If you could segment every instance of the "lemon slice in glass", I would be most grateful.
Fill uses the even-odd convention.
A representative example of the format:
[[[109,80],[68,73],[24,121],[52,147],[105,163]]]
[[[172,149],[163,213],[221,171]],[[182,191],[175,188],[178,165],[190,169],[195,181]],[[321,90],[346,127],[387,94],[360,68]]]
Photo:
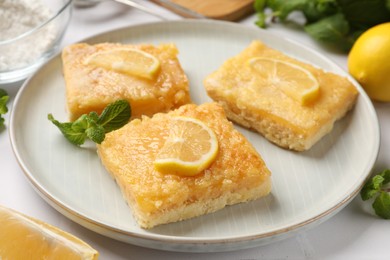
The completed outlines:
[[[269,85],[279,88],[288,96],[303,105],[307,105],[316,100],[319,95],[320,89],[319,83],[313,74],[309,71],[302,67],[292,63],[270,58],[255,57],[250,59],[249,63],[267,83]]]
[[[118,49],[113,49],[94,53],[85,59],[85,64],[95,66],[102,67],[108,70],[112,70],[116,72],[122,73],[149,79],[153,79],[156,75],[160,67],[160,63],[158,59],[154,56],[148,53],[141,50],[130,48],[122,48]]]
[[[0,221],[1,225],[0,238],[0,258],[5,259],[98,259],[98,252],[81,240],[74,236],[44,222],[24,215],[16,211],[0,206]]]
[[[160,172],[166,174],[174,174],[184,176],[194,176],[210,166],[217,156],[218,150],[218,141],[214,131],[202,122],[196,119],[187,117],[178,117],[174,118],[170,127],[170,133],[165,143],[158,154],[154,162],[155,168]]]

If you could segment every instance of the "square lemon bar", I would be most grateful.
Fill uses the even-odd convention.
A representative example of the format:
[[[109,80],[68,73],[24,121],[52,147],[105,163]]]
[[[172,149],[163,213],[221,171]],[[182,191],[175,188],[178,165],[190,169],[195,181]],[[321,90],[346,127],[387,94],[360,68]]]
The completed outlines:
[[[204,85],[209,96],[223,106],[229,119],[243,126],[257,131],[270,141],[284,148],[299,151],[308,150],[325,135],[331,131],[336,120],[341,118],[354,106],[359,92],[348,79],[339,75],[328,72],[288,56],[277,50],[268,47],[260,41],[256,40],[239,54],[227,60],[214,72],[205,78]]]
[[[150,116],[157,112],[165,112],[190,102],[189,87],[188,80],[178,60],[178,50],[174,44],[163,44],[156,46],[148,44],[139,44],[101,43],[93,45],[83,43],[79,43],[65,47],[62,53],[63,70],[66,86],[66,101],[70,119],[75,120],[81,115],[94,111],[100,114],[107,105],[119,99],[125,99],[131,104],[132,112],[132,118],[138,118],[142,115]]]
[[[151,117],[145,117],[133,120],[122,128],[107,134],[105,140],[98,147],[98,153],[104,166],[116,181],[120,188],[137,221],[142,228],[151,228],[157,225],[184,220],[216,211],[225,207],[225,206],[256,199],[267,195],[271,189],[271,174],[260,155],[242,134],[236,130],[231,122],[227,120],[223,108],[216,103],[208,103],[200,105],[189,104],[167,113],[158,113]],[[155,168],[154,163],[159,152],[168,138],[171,124],[178,117],[192,118],[202,122],[214,132],[218,142],[218,152],[215,158],[207,168],[192,176],[185,176],[167,172],[162,173]]]

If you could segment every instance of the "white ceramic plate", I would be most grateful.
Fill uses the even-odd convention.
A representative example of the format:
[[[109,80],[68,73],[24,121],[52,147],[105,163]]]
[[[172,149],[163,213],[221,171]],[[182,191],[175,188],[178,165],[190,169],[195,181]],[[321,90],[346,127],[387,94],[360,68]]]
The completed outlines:
[[[47,120],[47,114],[51,113],[62,122],[68,120],[65,108],[65,89],[60,55],[50,61],[26,82],[16,97],[10,124],[11,142],[17,158],[26,175],[41,196],[52,206],[71,219],[92,230],[115,239],[142,246],[166,250],[200,252],[233,250],[261,245],[279,240],[326,220],[341,209],[356,196],[371,170],[379,151],[379,128],[375,111],[370,101],[357,84],[361,94],[353,111],[336,124],[333,131],[307,152],[297,153],[278,148],[256,133],[237,127],[252,143],[263,157],[272,172],[273,190],[268,197],[252,202],[228,207],[215,213],[182,222],[165,225],[149,230],[140,229],[134,220],[130,209],[123,199],[119,189],[100,163],[94,145],[82,149],[69,144],[53,124]],[[347,76],[345,72],[325,57],[299,44],[278,37],[256,28],[244,27],[233,23],[210,21],[175,21],[135,26],[103,34],[87,40],[92,43],[107,41],[129,43],[155,43],[174,42],[180,51],[179,59],[190,80],[192,98],[197,104],[209,101],[202,84],[203,78],[217,68],[226,59],[240,52],[254,39],[260,39],[269,45],[295,57],[336,73]]]

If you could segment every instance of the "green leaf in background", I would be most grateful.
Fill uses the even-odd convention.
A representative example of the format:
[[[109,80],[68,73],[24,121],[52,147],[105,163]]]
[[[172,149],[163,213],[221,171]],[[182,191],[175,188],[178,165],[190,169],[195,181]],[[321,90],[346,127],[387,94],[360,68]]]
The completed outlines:
[[[5,114],[8,112],[8,109],[6,105],[9,99],[9,96],[3,96],[1,97],[0,98],[0,115]]]
[[[4,126],[5,119],[2,116],[2,115],[7,113],[8,112],[7,103],[9,99],[8,93],[3,89],[0,89],[0,128],[3,128]]]
[[[390,12],[386,5],[389,5],[389,0],[383,1],[385,0],[338,0],[338,2],[344,15],[349,23],[352,30],[366,30],[371,27],[378,24],[390,21]]]
[[[266,0],[255,0],[253,6],[255,11],[257,15],[257,19],[255,22],[256,25],[261,28],[265,28],[266,24],[266,16],[264,12],[264,9],[266,5]]]
[[[309,24],[304,27],[305,31],[311,36],[318,41],[323,42],[334,44],[343,49],[349,49],[353,44],[353,40],[348,37],[349,29],[349,25],[343,14],[340,13],[324,18],[314,23]]]
[[[367,200],[374,197],[377,193],[381,191],[382,187],[387,184],[390,183],[390,169],[386,169],[374,176],[369,180],[366,183],[363,187],[361,191],[361,196],[363,200]]]
[[[384,178],[383,185],[390,183],[390,169],[386,169],[384,170],[380,173],[380,177],[381,176]]]
[[[309,0],[287,0],[289,1],[281,0],[268,0],[267,3],[268,7],[272,9],[273,11],[273,17],[277,17],[283,21],[284,21],[291,12],[299,10],[303,10],[307,4]]]
[[[8,96],[8,94],[4,89],[0,89],[0,97],[7,96]]]
[[[257,14],[257,19],[255,23],[258,27],[263,28],[267,27],[266,26],[266,16],[264,12],[264,8],[266,7],[266,0],[255,0],[254,5],[254,9]]]
[[[6,105],[9,99],[8,93],[3,89],[0,89],[0,115],[5,114],[8,112],[8,109]]]
[[[390,196],[389,191],[384,188],[385,185],[390,183],[390,169],[386,169],[374,176],[366,182],[362,189],[360,193],[362,200],[366,200],[376,197],[372,205],[372,206],[376,214],[381,217],[386,219],[390,219]]]
[[[349,51],[356,39],[365,31],[371,27],[381,23],[390,22],[390,0],[291,0],[287,1],[283,0],[256,0],[254,6],[258,16],[258,20],[254,23],[262,28],[267,28],[267,10],[271,9],[273,18],[278,18],[282,23],[286,21],[290,13],[297,11],[302,13],[306,20],[304,28],[306,32],[320,42],[335,46],[345,52]],[[270,19],[275,23],[275,19]]]
[[[267,27],[266,26],[266,17],[265,13],[261,12],[260,12],[258,13],[257,14],[257,19],[255,23],[258,27],[263,28]]]
[[[266,7],[266,2],[268,1],[264,0],[255,0],[254,5],[254,10],[257,12],[263,12],[265,7]]]
[[[302,10],[306,18],[308,24],[309,23],[315,22],[327,16],[329,16],[340,12],[340,9],[338,5],[337,0],[308,0],[306,4],[303,8]]]
[[[381,217],[385,219],[390,219],[390,194],[387,192],[381,191],[379,195],[375,200],[372,206],[375,211],[376,214]]]
[[[380,192],[384,179],[382,176],[378,175],[376,175],[367,182],[362,189],[360,193],[363,200],[367,200],[372,198]]]

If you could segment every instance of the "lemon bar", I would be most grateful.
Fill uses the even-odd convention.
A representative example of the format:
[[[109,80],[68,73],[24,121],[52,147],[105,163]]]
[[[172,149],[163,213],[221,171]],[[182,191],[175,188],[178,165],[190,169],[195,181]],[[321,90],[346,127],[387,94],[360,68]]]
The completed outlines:
[[[336,74],[328,72],[296,59],[269,47],[260,41],[255,40],[240,53],[224,62],[219,68],[204,79],[204,85],[209,97],[223,106],[229,119],[243,126],[257,131],[270,141],[284,148],[299,151],[308,150],[325,135],[331,131],[336,120],[342,118],[356,103],[358,92],[352,83],[346,78]],[[302,89],[306,85],[310,85],[309,89]],[[282,81],[289,77],[291,82]],[[260,61],[261,67],[257,66]]]
[[[137,221],[142,228],[151,228],[157,225],[184,220],[219,210],[226,206],[256,199],[267,195],[271,189],[271,174],[266,165],[259,154],[243,135],[236,130],[231,122],[227,120],[223,108],[216,103],[208,103],[200,105],[189,104],[167,113],[159,113],[151,117],[145,117],[133,120],[122,128],[107,134],[105,140],[98,147],[98,153],[104,166],[116,181],[120,188]],[[211,165],[194,176],[184,176],[176,174],[162,173],[157,170],[153,163],[168,137],[170,122],[178,117],[192,118],[202,122],[215,132],[219,146],[217,155]]]
[[[66,101],[70,119],[75,121],[80,115],[94,111],[100,113],[109,104],[119,99],[125,99],[130,102],[132,110],[132,118],[138,118],[142,115],[150,116],[157,112],[165,112],[190,102],[189,85],[187,77],[184,72],[178,59],[178,50],[174,44],[163,44],[156,46],[149,44],[137,44],[101,43],[93,45],[82,43],[66,46],[62,53],[63,69],[66,86]],[[148,59],[154,61],[154,64],[142,66],[142,62]]]

